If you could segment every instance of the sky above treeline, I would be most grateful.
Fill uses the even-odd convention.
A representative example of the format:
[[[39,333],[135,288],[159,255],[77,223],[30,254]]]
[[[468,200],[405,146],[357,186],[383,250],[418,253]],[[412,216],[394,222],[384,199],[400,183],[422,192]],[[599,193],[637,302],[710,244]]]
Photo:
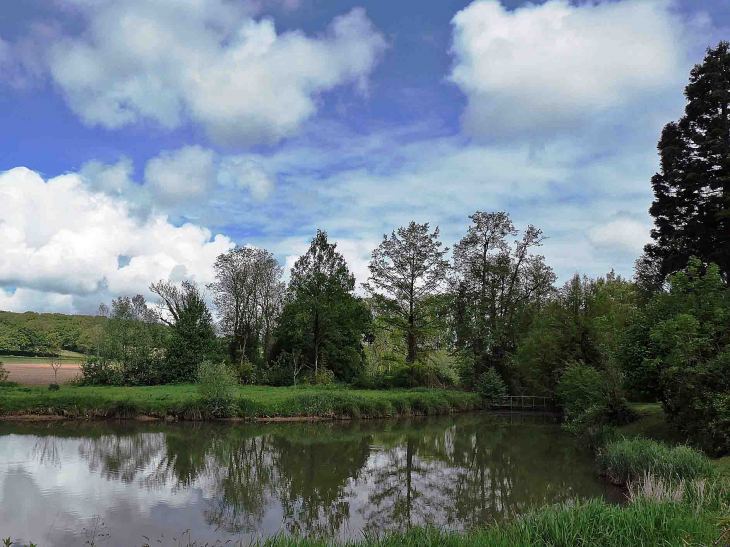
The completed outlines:
[[[541,250],[563,284],[575,271],[596,277],[611,270],[631,277],[633,264],[650,236],[651,177],[659,169],[656,144],[664,124],[682,115],[689,69],[701,60],[707,47],[729,37],[730,3],[725,0],[462,1],[238,0],[27,0],[0,5],[0,310],[88,313],[119,295],[149,294],[147,286],[156,279],[212,281],[215,256],[239,244],[267,248],[289,269],[319,228],[327,230],[360,283],[367,280],[369,255],[385,234],[413,220],[440,226],[443,243],[450,246],[463,236],[474,211],[508,211],[521,232],[531,223],[549,236]]]

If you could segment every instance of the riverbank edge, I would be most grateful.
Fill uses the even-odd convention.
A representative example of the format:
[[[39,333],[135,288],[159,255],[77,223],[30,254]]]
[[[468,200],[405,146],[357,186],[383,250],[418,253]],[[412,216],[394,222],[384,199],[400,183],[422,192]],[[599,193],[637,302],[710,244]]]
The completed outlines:
[[[453,410],[446,412],[429,414],[416,412],[377,416],[362,416],[355,418],[348,416],[319,416],[315,415],[301,416],[239,417],[212,417],[200,419],[188,419],[175,417],[171,419],[166,416],[158,416],[146,414],[139,414],[132,416],[107,416],[42,414],[8,414],[0,415],[0,422],[53,422],[91,420],[107,421],[118,420],[146,422],[175,422],[179,421],[192,422],[222,422],[243,423],[258,422],[262,423],[313,422],[368,420],[406,419],[410,417],[422,417],[443,415],[477,413],[482,411],[474,408],[473,410]]]
[[[143,421],[307,421],[400,418],[457,413],[483,410],[484,406],[479,396],[473,393],[449,390],[412,391],[408,390],[374,391],[361,390],[241,387],[230,413],[225,416],[216,415],[191,386],[172,386],[125,388],[103,387],[66,387],[54,392],[43,388],[14,386],[0,388],[0,421],[44,421],[86,419],[123,419]]]

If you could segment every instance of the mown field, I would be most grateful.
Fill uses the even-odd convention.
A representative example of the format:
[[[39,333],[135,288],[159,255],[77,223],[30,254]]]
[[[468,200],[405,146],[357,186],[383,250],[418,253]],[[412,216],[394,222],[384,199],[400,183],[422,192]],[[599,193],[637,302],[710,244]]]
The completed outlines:
[[[418,414],[436,414],[481,409],[479,395],[457,391],[420,389],[379,391],[305,387],[283,388],[252,386],[241,386],[236,389],[237,400],[235,417],[248,418],[307,417],[336,418],[363,418]],[[41,387],[8,385],[0,388],[0,416],[21,415],[61,415],[81,417],[133,417],[137,415],[164,417],[168,415],[183,419],[205,419],[205,411],[199,397],[197,386],[192,384],[145,387],[106,387],[64,386],[57,392]]]

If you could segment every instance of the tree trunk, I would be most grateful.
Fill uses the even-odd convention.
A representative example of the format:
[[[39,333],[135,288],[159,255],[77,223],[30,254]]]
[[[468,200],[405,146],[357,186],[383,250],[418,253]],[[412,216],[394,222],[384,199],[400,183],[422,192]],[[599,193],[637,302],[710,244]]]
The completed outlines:
[[[416,359],[416,342],[414,330],[414,317],[412,312],[409,317],[408,343],[408,347],[407,362],[412,365]]]
[[[415,328],[414,305],[414,299],[415,279],[412,273],[411,278],[409,305],[408,332],[408,343],[407,364],[413,364],[416,359],[416,345]]]
[[[315,312],[314,325],[314,338],[313,342],[314,350],[314,358],[315,378],[315,382],[317,375],[318,371],[318,367],[319,333],[319,312]]]

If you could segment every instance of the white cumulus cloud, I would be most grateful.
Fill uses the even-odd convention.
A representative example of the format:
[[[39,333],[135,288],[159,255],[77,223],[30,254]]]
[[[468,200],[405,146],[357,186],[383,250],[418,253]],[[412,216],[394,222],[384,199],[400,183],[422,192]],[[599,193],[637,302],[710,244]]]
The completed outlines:
[[[452,21],[454,66],[449,77],[467,96],[468,104],[462,118],[464,129],[474,136],[490,136],[575,129],[599,116],[610,116],[614,110],[639,105],[667,90],[677,95],[686,79],[687,53],[687,36],[697,28],[690,22],[681,20],[672,10],[672,2],[667,0],[636,0],[585,2],[575,3],[564,0],[550,0],[541,4],[527,4],[512,11],[507,10],[498,0],[477,0],[455,15]]]
[[[251,4],[218,0],[135,0],[123,2],[72,0],[86,16],[88,25],[81,34],[57,39],[50,47],[48,60],[52,77],[63,91],[70,107],[85,123],[115,129],[143,120],[152,120],[168,128],[176,128],[189,119],[203,127],[212,139],[220,143],[248,144],[277,141],[293,133],[302,121],[316,113],[320,94],[342,85],[353,85],[366,92],[369,76],[386,48],[385,38],[375,28],[363,9],[357,8],[335,18],[323,33],[311,37],[299,31],[277,32],[273,20],[251,18]]]
[[[147,162],[145,170],[145,181],[155,194],[167,202],[176,203],[187,201],[193,199],[204,199],[215,183],[215,155],[213,151],[205,149],[199,146],[188,146],[172,152],[165,151]]]
[[[25,168],[16,168],[0,174],[0,247],[3,251],[3,259],[0,263],[0,286],[16,287],[15,291],[3,290],[0,296],[0,306],[18,311],[50,307],[65,311],[91,311],[101,301],[124,294],[148,294],[147,289],[150,282],[161,278],[178,277],[182,267],[196,282],[205,283],[213,279],[213,263],[216,256],[235,246],[230,239],[222,235],[212,236],[210,230],[193,224],[172,225],[164,215],[153,213],[142,219],[132,216],[126,203],[90,188],[81,176],[74,174],[63,175],[46,181],[38,174]],[[126,257],[130,260],[120,268],[120,257]]]
[[[209,211],[210,204],[243,203],[251,202],[258,204],[270,196],[276,184],[276,173],[266,170],[255,155],[220,155],[210,149],[195,145],[172,150],[164,150],[145,164],[141,180],[135,181],[133,162],[124,156],[111,165],[94,159],[84,163],[78,173],[88,188],[122,200],[136,216],[146,216],[154,211],[168,214],[173,217],[197,218],[206,211],[223,221],[218,213]]]
[[[650,241],[649,233],[651,226],[648,217],[645,223],[626,218],[620,218],[591,228],[588,234],[590,242],[595,246],[599,248],[607,248],[629,252],[633,252],[637,257],[642,251],[644,245]]]

